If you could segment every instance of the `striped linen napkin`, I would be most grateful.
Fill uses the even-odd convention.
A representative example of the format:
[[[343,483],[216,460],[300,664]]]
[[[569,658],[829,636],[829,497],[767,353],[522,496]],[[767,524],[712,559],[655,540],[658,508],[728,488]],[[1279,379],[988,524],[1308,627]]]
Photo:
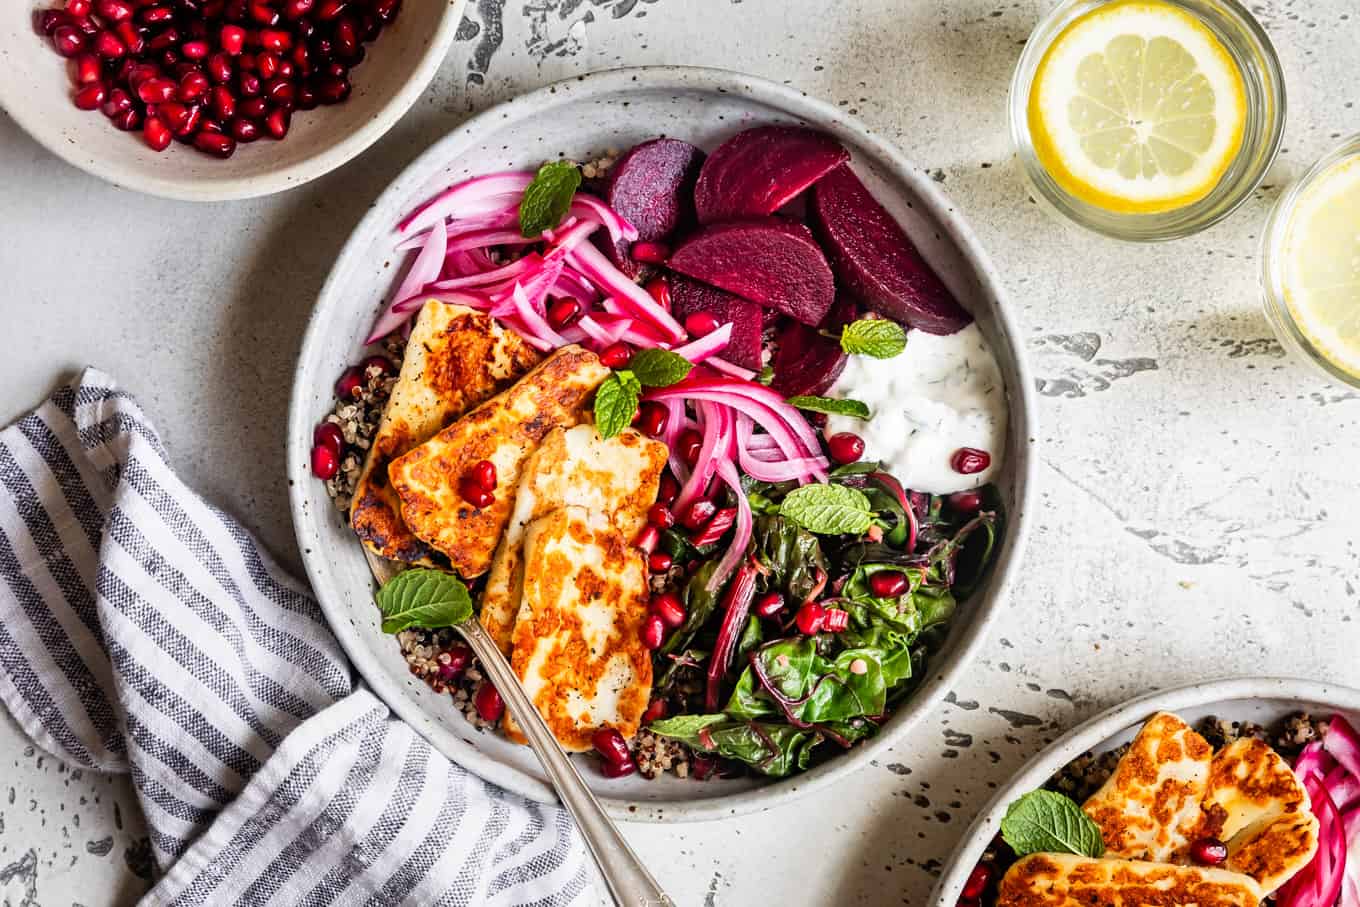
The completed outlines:
[[[175,477],[154,428],[136,403],[107,376],[92,370],[0,434],[0,698],[35,742],[67,763],[107,772],[131,772],[162,876],[144,904],[325,904],[594,905],[593,874],[580,839],[565,812],[508,794],[444,758],[359,683],[308,589],[284,575],[239,523],[197,497]]]

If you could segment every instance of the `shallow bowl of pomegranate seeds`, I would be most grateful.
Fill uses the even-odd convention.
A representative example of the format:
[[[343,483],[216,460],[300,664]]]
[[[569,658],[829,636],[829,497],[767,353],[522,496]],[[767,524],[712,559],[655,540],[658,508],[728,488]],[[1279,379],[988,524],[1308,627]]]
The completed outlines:
[[[895,761],[889,750],[958,683],[1006,600],[1006,590],[1016,572],[1030,517],[1034,437],[1034,387],[1023,358],[1024,337],[1011,322],[1005,290],[972,232],[929,175],[843,111],[791,89],[735,73],[709,69],[652,67],[605,72],[557,83],[486,111],[437,141],[376,199],[338,257],[313,313],[295,376],[289,426],[289,481],[295,528],[310,580],[332,625],[366,682],[391,708],[454,760],[511,790],[542,801],[554,797],[531,751],[463,718],[453,688],[436,689],[415,673],[391,635],[383,635],[365,552],[312,465],[315,425],[333,411],[336,377],[379,350],[364,345],[371,327],[403,279],[404,269],[395,253],[401,216],[453,183],[510,169],[533,169],[564,156],[593,172],[615,153],[659,134],[678,136],[710,150],[744,126],[801,122],[826,132],[844,144],[873,190],[919,236],[923,254],[947,274],[993,348],[1009,394],[1009,426],[1004,461],[994,481],[1006,512],[1007,530],[984,584],[961,603],[948,633],[914,691],[887,717],[879,734],[795,776],[774,779],[752,774],[710,773],[711,763],[679,755],[685,770],[676,773],[674,753],[654,746],[635,770],[616,774],[595,753],[576,756],[580,771],[607,809],[620,818],[651,821],[708,820],[768,808],[819,788],[833,787],[875,760]],[[658,623],[643,632],[661,634],[681,617],[656,602]]]
[[[1148,719],[1160,712],[1170,712],[1204,733],[1216,747],[1236,736],[1259,736],[1287,757],[1307,742],[1316,724],[1338,714],[1354,724],[1360,720],[1360,689],[1290,678],[1252,677],[1205,682],[1154,692],[1109,708],[1059,738],[1031,759],[993,795],[961,838],[960,845],[942,872],[931,899],[932,907],[987,907],[997,902],[997,884],[1014,854],[999,841],[1001,822],[1013,802],[1059,778],[1058,788],[1080,803],[1112,768],[1120,747],[1130,742]],[[974,781],[970,790],[967,777],[952,782],[977,797],[986,789],[983,778]],[[1195,842],[1216,849],[1217,840]],[[1081,759],[1089,753],[1094,760]]]
[[[451,45],[466,0],[23,0],[0,14],[0,57],[6,61],[7,76],[0,80],[0,106],[36,140],[73,165],[120,186],[155,195],[193,201],[216,201],[267,195],[300,185],[341,165],[374,143],[406,112],[429,84]]]

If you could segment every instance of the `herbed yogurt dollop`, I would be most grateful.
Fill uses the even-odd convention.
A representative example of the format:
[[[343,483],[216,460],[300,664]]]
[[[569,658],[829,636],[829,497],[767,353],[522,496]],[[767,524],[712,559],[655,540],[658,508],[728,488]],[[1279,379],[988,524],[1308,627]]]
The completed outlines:
[[[1001,467],[1005,451],[1008,416],[1005,388],[1000,369],[976,323],[954,334],[942,336],[909,330],[906,351],[889,361],[854,355],[829,393],[834,397],[849,397],[867,403],[872,415],[868,421],[842,416],[830,416],[826,434],[846,431],[856,433],[865,440],[865,459],[880,459],[907,488],[941,495],[974,488],[994,480]],[[991,457],[989,468],[966,476],[955,471],[950,464],[955,452],[964,446],[986,451]]]

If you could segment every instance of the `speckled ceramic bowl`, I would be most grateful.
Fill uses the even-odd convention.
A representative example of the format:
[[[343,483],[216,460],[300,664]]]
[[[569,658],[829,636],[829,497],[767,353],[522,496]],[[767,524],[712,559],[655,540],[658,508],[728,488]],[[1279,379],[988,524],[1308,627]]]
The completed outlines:
[[[406,113],[430,82],[452,43],[467,0],[420,0],[405,3],[397,19],[368,50],[367,58],[353,73],[354,91],[346,103],[296,114],[285,141],[263,140],[241,146],[229,160],[219,160],[177,143],[159,154],[147,147],[138,133],[120,133],[101,112],[75,108],[68,63],[34,25],[37,11],[53,6],[52,0],[10,0],[0,14],[0,106],[34,139],[74,166],[120,186],[154,195],[190,201],[218,201],[267,195],[293,188],[337,168],[370,146]]]
[[[308,469],[312,427],[330,410],[333,381],[343,368],[361,356],[363,336],[399,274],[393,228],[400,215],[439,189],[468,176],[510,168],[532,167],[561,153],[581,160],[661,134],[682,137],[710,149],[735,131],[762,123],[802,122],[828,131],[852,150],[856,168],[874,192],[906,225],[928,258],[978,320],[1002,368],[1010,396],[1010,435],[1002,484],[1010,523],[989,581],[960,610],[948,640],[918,692],[893,715],[878,738],[803,775],[774,783],[750,779],[699,783],[668,776],[649,782],[638,777],[609,782],[591,765],[583,773],[613,813],[629,819],[709,819],[766,807],[822,786],[865,765],[923,717],[968,665],[1004,599],[1027,530],[1034,436],[1032,383],[1022,358],[1023,341],[1011,321],[1002,284],[967,225],[931,179],[890,144],[836,108],[779,85],[724,71],[681,68],[646,68],[607,72],[555,84],[483,113],[440,140],[387,189],[349,239],[319,299],[305,339],[296,378],[289,427],[289,477],[296,530],[311,582],[345,647],[372,688],[445,754],[504,787],[537,798],[551,797],[533,753],[494,734],[479,734],[455,712],[447,695],[438,695],[411,677],[393,639],[380,633],[369,573],[358,544]]]
[[[999,829],[1008,806],[1022,794],[1040,787],[1077,756],[1089,751],[1102,753],[1130,741],[1148,718],[1160,711],[1173,712],[1191,724],[1210,716],[1267,725],[1301,709],[1321,716],[1340,712],[1353,722],[1360,721],[1360,689],[1289,678],[1241,678],[1202,683],[1151,693],[1107,710],[1069,732],[1037,755],[993,797],[964,835],[963,842],[943,871],[931,900],[934,907],[957,907],[966,880]]]

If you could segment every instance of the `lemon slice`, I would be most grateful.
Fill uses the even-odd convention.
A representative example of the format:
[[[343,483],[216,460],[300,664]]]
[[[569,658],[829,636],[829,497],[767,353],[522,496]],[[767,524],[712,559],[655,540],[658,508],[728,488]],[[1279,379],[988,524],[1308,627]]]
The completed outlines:
[[[1036,70],[1027,109],[1038,160],[1066,192],[1092,205],[1120,213],[1155,213],[1182,207],[1205,197],[1217,184],[1241,147],[1246,111],[1245,91],[1241,71],[1217,37],[1201,21],[1174,5],[1154,0],[1121,0],[1098,8],[1073,22],[1054,40]]]
[[[1301,194],[1288,221],[1283,249],[1283,282],[1285,301],[1300,331],[1319,354],[1346,373],[1360,378],[1360,157],[1353,157],[1326,168]]]

